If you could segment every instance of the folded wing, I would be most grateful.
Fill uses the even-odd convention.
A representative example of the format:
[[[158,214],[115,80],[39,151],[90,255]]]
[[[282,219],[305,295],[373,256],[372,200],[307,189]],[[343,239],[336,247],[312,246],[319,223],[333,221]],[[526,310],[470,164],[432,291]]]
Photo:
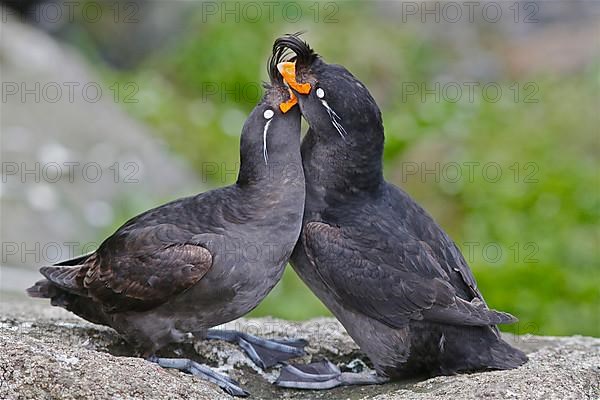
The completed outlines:
[[[458,297],[447,274],[437,261],[432,250],[425,242],[412,239],[408,237],[401,240],[380,240],[375,242],[355,231],[345,230],[318,222],[310,222],[305,227],[303,238],[308,257],[325,283],[343,304],[393,327],[402,327],[412,320],[425,320],[447,324],[480,326],[514,322],[515,318],[508,314],[488,309],[483,301],[478,298],[469,301]]]
[[[130,230],[126,232],[120,232],[106,240],[96,252],[80,260],[81,264],[72,266],[61,265],[43,267],[39,270],[53,285],[69,293],[89,298],[100,305],[105,312],[144,311],[155,307],[196,284],[210,269],[212,264],[212,255],[206,248],[197,243],[188,243],[186,239],[192,235],[169,223],[155,226]]]

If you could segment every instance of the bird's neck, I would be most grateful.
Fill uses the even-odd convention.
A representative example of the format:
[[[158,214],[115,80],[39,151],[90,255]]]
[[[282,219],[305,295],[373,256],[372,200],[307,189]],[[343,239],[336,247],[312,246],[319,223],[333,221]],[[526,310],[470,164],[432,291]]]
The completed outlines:
[[[240,156],[241,160],[239,173],[237,183],[241,188],[250,189],[257,187],[281,186],[282,185],[304,184],[304,176],[300,151],[300,138],[298,134],[298,137],[287,141],[278,139],[272,140],[269,144],[266,158],[261,143],[255,143],[244,146],[244,150]]]
[[[327,191],[350,195],[361,193],[376,192],[384,182],[382,170],[383,142],[383,130],[368,133],[362,132],[361,133],[349,131],[345,141],[337,135],[337,132],[333,131],[325,143],[321,142],[322,137],[318,137],[315,133],[309,130],[302,144],[302,155],[307,184],[314,187],[321,187]]]

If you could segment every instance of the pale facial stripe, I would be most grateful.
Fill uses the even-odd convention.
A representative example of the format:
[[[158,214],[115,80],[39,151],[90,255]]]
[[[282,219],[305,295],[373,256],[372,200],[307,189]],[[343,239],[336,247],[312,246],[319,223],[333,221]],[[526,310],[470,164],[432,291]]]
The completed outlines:
[[[320,100],[322,104],[326,109],[330,117],[332,124],[336,129],[340,135],[343,140],[346,141],[346,137],[347,133],[345,129],[341,123],[341,118],[335,112],[328,104],[324,99]]]
[[[267,136],[268,130],[272,120],[271,118],[275,115],[273,111],[268,109],[263,114],[264,118],[268,120],[267,121],[264,127],[263,132],[263,156],[266,166],[268,163],[267,139]]]
[[[265,125],[264,127],[263,134],[263,155],[265,163],[266,164],[268,164],[268,160],[267,141],[267,137],[268,129],[272,120],[268,120]]]

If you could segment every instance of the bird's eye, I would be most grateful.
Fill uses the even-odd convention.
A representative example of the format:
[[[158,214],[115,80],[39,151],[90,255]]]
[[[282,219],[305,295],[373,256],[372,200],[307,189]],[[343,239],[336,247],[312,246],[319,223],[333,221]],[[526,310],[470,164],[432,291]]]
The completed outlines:
[[[324,90],[321,88],[317,88],[316,93],[317,97],[322,99],[325,95]]]
[[[268,109],[264,111],[263,115],[265,119],[270,119],[274,116],[274,112],[270,109]]]

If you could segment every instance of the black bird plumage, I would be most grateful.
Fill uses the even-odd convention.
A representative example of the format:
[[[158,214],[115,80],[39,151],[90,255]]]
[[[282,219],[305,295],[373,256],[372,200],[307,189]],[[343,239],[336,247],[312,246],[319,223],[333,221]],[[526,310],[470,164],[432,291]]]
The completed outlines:
[[[296,62],[296,82],[310,83],[313,89],[306,96],[296,92],[302,113],[310,127],[303,141],[301,150],[306,180],[306,200],[302,233],[292,255],[291,264],[302,279],[333,313],[373,363],[378,376],[352,379],[342,376],[329,365],[321,364],[313,368],[311,376],[288,367],[278,382],[283,387],[326,388],[343,384],[378,383],[387,378],[402,378],[417,375],[435,375],[478,370],[515,368],[528,360],[525,354],[503,342],[495,325],[516,322],[515,318],[509,314],[489,309],[460,250],[430,215],[402,190],[384,180],[382,170],[384,134],[381,112],[366,87],[342,66],[325,63],[296,33],[277,39],[273,48],[274,54],[287,54],[286,59]]]
[[[184,341],[190,332],[197,338],[218,338],[207,329],[243,316],[259,304],[280,279],[300,232],[305,194],[305,187],[300,155],[300,113],[297,106],[284,115],[277,106],[290,96],[276,68],[280,56],[273,56],[268,65],[268,72],[271,79],[261,103],[256,106],[247,119],[242,130],[240,149],[241,164],[237,184],[174,201],[143,213],[129,220],[101,244],[96,252],[39,269],[45,278],[27,290],[31,297],[50,298],[53,305],[60,306],[92,322],[112,327],[145,356],[149,356],[168,343]],[[285,342],[293,347],[291,354],[298,355],[303,343]],[[270,362],[281,361],[268,350],[262,350]],[[242,339],[249,342],[255,339],[246,334]],[[234,387],[233,394],[245,394]]]

